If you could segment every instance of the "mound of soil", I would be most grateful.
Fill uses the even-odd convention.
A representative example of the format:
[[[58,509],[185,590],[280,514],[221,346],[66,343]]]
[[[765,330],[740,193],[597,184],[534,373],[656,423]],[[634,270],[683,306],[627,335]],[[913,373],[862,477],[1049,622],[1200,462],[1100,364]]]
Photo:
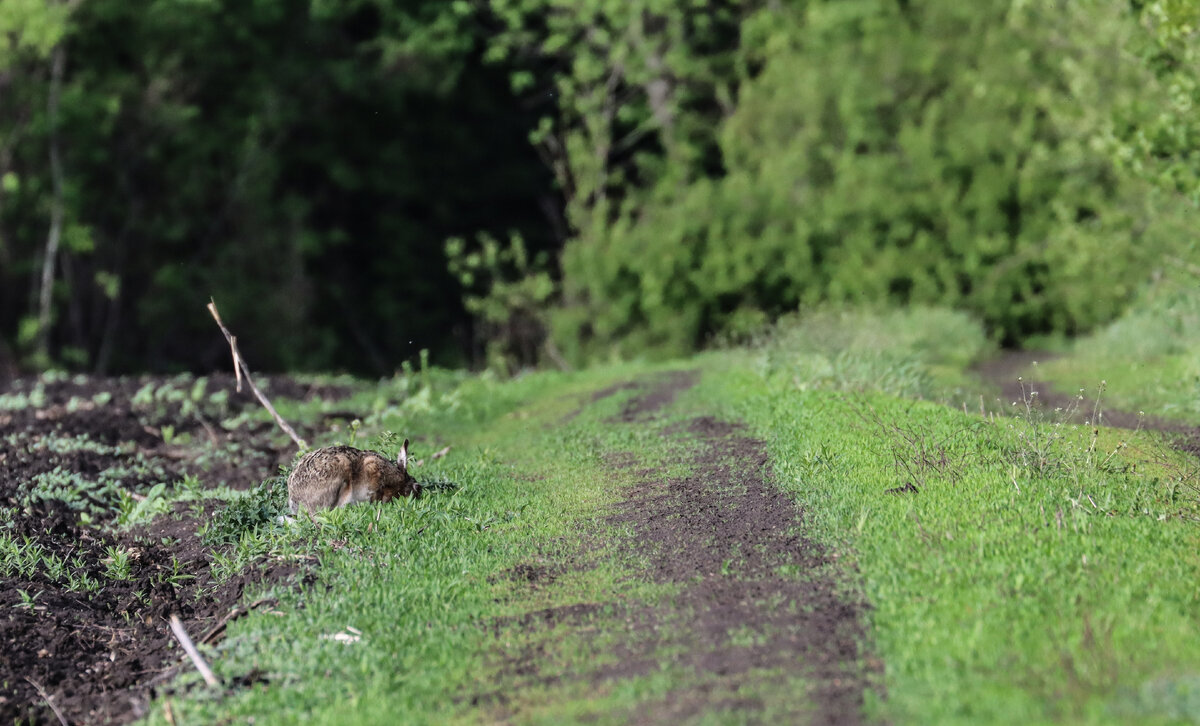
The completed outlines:
[[[165,618],[177,613],[195,640],[217,640],[248,584],[281,581],[295,573],[293,569],[259,567],[218,583],[212,576],[208,550],[196,535],[199,524],[213,512],[214,501],[196,501],[132,530],[116,531],[100,525],[112,522],[117,496],[136,500],[157,483],[172,483],[192,474],[205,486],[249,487],[274,474],[293,454],[270,425],[256,423],[225,427],[221,423],[258,404],[247,394],[235,395],[232,376],[217,376],[200,385],[191,380],[159,378],[115,379],[16,380],[9,385],[0,418],[0,532],[30,556],[37,565],[0,571],[0,722],[60,723],[54,709],[71,723],[123,723],[142,716],[151,697],[167,684],[180,666],[182,654],[168,628]],[[276,378],[267,395],[277,388],[294,397],[345,395],[341,390],[323,391],[296,381]],[[63,482],[105,483],[91,488],[81,485],[75,500],[53,490]]]

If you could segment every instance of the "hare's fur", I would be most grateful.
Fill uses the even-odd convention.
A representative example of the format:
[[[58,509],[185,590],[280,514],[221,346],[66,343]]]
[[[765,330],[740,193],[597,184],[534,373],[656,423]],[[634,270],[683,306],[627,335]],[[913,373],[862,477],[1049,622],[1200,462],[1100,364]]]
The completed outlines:
[[[385,502],[399,496],[419,496],[419,484],[407,473],[407,451],[409,443],[406,439],[395,462],[381,454],[348,446],[336,446],[317,449],[304,456],[288,478],[289,508],[294,515],[302,505],[310,513],[360,502]]]

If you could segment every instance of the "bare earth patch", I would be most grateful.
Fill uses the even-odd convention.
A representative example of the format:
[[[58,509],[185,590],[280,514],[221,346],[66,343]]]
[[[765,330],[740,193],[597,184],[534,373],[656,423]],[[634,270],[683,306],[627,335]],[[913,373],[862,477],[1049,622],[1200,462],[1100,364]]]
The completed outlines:
[[[502,624],[540,633],[556,628],[603,627],[625,629],[598,666],[576,677],[596,683],[644,675],[664,664],[694,674],[660,700],[641,705],[633,720],[643,723],[681,723],[718,711],[735,712],[739,719],[754,722],[766,719],[759,687],[800,675],[810,689],[785,718],[824,724],[860,724],[863,695],[879,665],[864,652],[864,602],[846,588],[834,553],[805,534],[804,512],[772,484],[765,444],[749,436],[740,425],[702,416],[663,432],[680,439],[682,457],[693,474],[673,479],[654,469],[643,470],[606,522],[631,531],[630,553],[648,564],[648,578],[679,588],[670,605],[630,603],[584,604],[538,611]],[[645,426],[698,379],[694,373],[673,373],[646,381],[624,406],[617,420]],[[576,675],[539,674],[542,645],[501,655],[502,670],[519,684],[551,685]],[[778,703],[769,718],[779,719]]]
[[[148,382],[163,392],[171,391],[171,379],[80,379],[40,385],[30,404],[0,412],[0,509],[0,532],[65,564],[65,572],[52,577],[41,565],[34,571],[0,573],[0,722],[60,723],[39,688],[70,723],[124,723],[142,716],[151,697],[169,686],[184,661],[164,618],[178,613],[194,639],[216,642],[247,587],[258,587],[290,578],[297,570],[279,565],[242,572],[219,584],[210,574],[209,549],[196,537],[198,527],[217,505],[212,500],[176,505],[175,511],[131,530],[113,531],[98,526],[111,518],[117,489],[136,500],[157,483],[173,484],[187,474],[198,477],[203,487],[223,483],[243,490],[274,474],[290,456],[270,424],[251,421],[227,431],[219,421],[258,403],[232,393],[232,376],[210,377],[204,390],[195,392],[192,381],[177,387],[172,398],[136,399]],[[70,503],[31,492],[37,481],[56,481],[68,475],[95,482],[109,476],[108,484]],[[316,391],[296,381],[277,379],[268,391],[302,398],[311,395],[342,396],[344,391]],[[6,392],[12,395],[34,395],[35,382],[18,380]],[[111,569],[114,551],[128,558],[128,571],[117,579]],[[229,390],[229,398],[218,406],[211,403],[210,394]],[[96,582],[89,592],[68,580]],[[88,510],[96,514],[96,525],[82,520]],[[183,398],[200,402],[185,411]]]

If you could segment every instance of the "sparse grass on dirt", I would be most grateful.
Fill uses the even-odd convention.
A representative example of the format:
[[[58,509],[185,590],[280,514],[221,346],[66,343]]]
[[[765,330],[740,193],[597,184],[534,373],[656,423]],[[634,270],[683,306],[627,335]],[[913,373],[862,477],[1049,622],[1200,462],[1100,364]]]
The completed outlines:
[[[1107,382],[1109,405],[1131,411],[1142,411],[1151,416],[1194,424],[1200,419],[1200,296],[1193,273],[1178,272],[1180,279],[1169,278],[1149,289],[1142,300],[1111,325],[1068,346],[1062,354],[1039,364],[1037,374],[1063,392],[1072,392],[1081,387],[1093,388],[1102,380]]]
[[[289,458],[244,398],[232,394],[232,377],[193,379],[189,377],[99,380],[54,373],[19,381],[0,395],[0,631],[0,720],[7,722],[58,720],[50,705],[74,723],[124,722],[142,714],[155,686],[168,682],[178,668],[178,652],[162,618],[177,613],[198,637],[220,622],[240,600],[247,581],[260,590],[288,581],[299,568],[258,556],[222,572],[215,562],[221,555],[208,549],[196,536],[197,527],[241,488],[253,485]],[[277,379],[269,383],[274,392],[307,398],[316,388],[290,379]]]

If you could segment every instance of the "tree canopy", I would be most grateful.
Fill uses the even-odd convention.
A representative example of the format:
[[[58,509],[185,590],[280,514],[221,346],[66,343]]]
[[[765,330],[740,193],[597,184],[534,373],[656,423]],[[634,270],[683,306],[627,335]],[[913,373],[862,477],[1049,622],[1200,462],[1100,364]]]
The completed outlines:
[[[257,367],[387,373],[425,348],[438,363],[515,365],[687,351],[715,335],[744,336],[781,313],[823,303],[941,303],[968,309],[1005,343],[1048,332],[1076,333],[1113,318],[1158,267],[1196,254],[1190,238],[1200,203],[1198,10],[1183,0],[1059,3],[934,0],[596,0],[354,1],[296,0],[8,0],[0,5],[0,338],[24,364],[102,371],[205,369],[226,354],[202,307],[213,295]]]

